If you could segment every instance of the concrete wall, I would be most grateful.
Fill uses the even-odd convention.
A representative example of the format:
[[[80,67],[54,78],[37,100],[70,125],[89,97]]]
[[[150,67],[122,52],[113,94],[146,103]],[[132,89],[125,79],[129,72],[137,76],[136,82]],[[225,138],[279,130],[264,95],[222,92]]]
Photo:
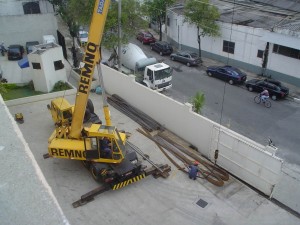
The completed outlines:
[[[258,50],[265,50],[266,42],[260,39],[269,31],[260,28],[256,28],[233,24],[233,25],[221,22],[219,23],[221,30],[221,37],[214,38],[210,37],[201,37],[201,48],[204,56],[223,62],[230,65],[236,66],[255,73],[262,74],[262,58],[257,57]],[[197,32],[197,28],[193,25],[184,22],[184,17],[173,12],[170,12],[168,16],[170,20],[170,23],[167,32],[168,40],[180,50],[189,50],[198,52]],[[292,58],[272,53],[272,44],[269,53],[269,62],[268,62],[266,74],[283,81],[296,85],[300,87],[300,76],[298,72],[300,61]],[[235,50],[233,55],[226,52],[223,52],[223,40],[234,42],[235,44]]]
[[[57,40],[57,23],[54,14],[32,14],[34,15],[12,16],[0,16],[0,40],[4,42],[5,46],[7,47],[12,44],[22,44],[25,48],[25,43],[31,41],[39,41],[39,43],[42,43],[42,36],[45,35],[50,34],[54,35]]]
[[[33,1],[23,0],[1,0],[0,5],[0,16],[22,15],[24,15],[23,4],[28,2],[32,2]],[[46,0],[34,0],[34,2],[39,2],[39,6],[40,8],[41,14],[48,13],[54,13],[54,10],[52,4],[50,4],[50,2]]]
[[[198,148],[203,155],[212,160],[216,149],[220,150],[217,164],[264,193],[283,202],[296,211],[300,210],[300,206],[293,203],[300,200],[300,196],[297,195],[297,200],[293,199],[293,192],[297,192],[297,185],[300,186],[300,181],[295,181],[297,184],[290,186],[280,182],[286,182],[282,178],[284,175],[282,168],[283,161],[274,155],[276,149],[273,149],[268,146],[263,146],[204,117],[191,111],[190,105],[182,104],[159,93],[151,90],[135,82],[133,77],[127,76],[106,66],[102,66],[104,81],[106,89],[109,94],[117,94],[123,98],[131,104],[147,114],[168,129]],[[274,189],[278,190],[274,194]]]
[[[1,125],[0,134],[1,138],[0,145],[0,153],[3,160],[1,161],[0,168],[1,183],[0,187],[1,195],[1,204],[0,217],[1,224],[10,225],[23,224],[38,225],[42,224],[55,225],[70,225],[63,212],[51,188],[45,178],[19,128],[0,95],[0,109]]]
[[[0,3],[0,41],[3,41],[6,47],[12,44],[20,44],[24,46],[26,42],[33,41],[38,41],[42,44],[42,36],[44,35],[51,34],[57,37],[56,30],[57,32],[57,23],[53,7],[48,1],[44,0],[39,1],[39,3],[41,14],[24,14],[23,4],[30,1],[8,0],[2,0]]]
[[[64,59],[62,51],[62,47],[56,44],[52,43],[50,44],[40,45],[36,47],[39,50],[34,51],[28,55],[29,62],[31,70],[32,70],[34,87],[36,91],[46,92],[50,92],[58,81],[65,81],[67,80],[66,76],[66,72],[65,68],[60,69],[55,71],[54,62],[59,60],[64,63]],[[40,63],[42,69],[33,69],[32,63]]]

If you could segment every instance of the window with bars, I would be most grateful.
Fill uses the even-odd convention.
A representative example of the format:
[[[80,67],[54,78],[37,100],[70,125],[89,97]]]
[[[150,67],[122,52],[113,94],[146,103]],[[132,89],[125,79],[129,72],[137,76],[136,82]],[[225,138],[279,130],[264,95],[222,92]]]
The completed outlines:
[[[223,44],[223,51],[226,52],[233,54],[234,54],[235,47],[235,43],[234,42],[226,41],[224,39]]]
[[[39,14],[41,13],[40,10],[39,2],[37,1],[32,1],[34,2],[29,2],[23,3],[23,8],[24,14]]]
[[[262,50],[258,50],[257,55],[258,58],[263,58],[263,54],[265,52]]]
[[[282,55],[293,58],[298,59],[300,59],[300,50],[294,49],[295,48],[290,48],[288,47],[275,44],[274,43],[273,49],[273,53],[281,54]]]

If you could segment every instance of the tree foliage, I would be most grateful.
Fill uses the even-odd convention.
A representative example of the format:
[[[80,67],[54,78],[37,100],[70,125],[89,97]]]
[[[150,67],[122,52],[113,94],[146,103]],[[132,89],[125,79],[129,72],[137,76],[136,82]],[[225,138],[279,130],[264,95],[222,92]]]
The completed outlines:
[[[209,3],[209,0],[188,0],[186,4],[184,9],[185,21],[195,25],[199,28],[201,29],[199,35],[204,37],[205,36],[211,36],[215,37],[220,35],[220,30],[219,26],[216,22],[220,17],[220,15],[217,8]]]
[[[205,101],[205,95],[201,92],[197,92],[193,98],[192,96],[191,102],[193,106],[193,109],[196,113],[201,114],[201,110],[204,105]]]
[[[159,28],[160,40],[162,40],[162,25],[165,20],[167,7],[170,6],[175,3],[175,0],[146,0],[142,6],[142,11],[149,17],[153,20],[154,20],[159,24]]]
[[[132,36],[136,35],[137,31],[147,26],[146,22],[141,19],[142,15],[140,13],[141,11],[139,2],[134,0],[122,0],[121,26],[122,33],[121,40],[123,44],[127,43]],[[114,1],[111,1],[110,6],[108,13],[106,22],[102,42],[102,46],[108,49],[112,49],[116,47],[118,43],[118,2]],[[83,25],[89,25],[91,21],[95,0],[67,0],[67,12],[70,17],[78,24]]]

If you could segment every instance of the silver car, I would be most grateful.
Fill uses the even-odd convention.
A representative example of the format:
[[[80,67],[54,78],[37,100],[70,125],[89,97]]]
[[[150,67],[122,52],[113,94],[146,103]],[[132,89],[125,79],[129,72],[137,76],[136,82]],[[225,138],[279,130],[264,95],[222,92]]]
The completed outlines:
[[[176,61],[182,62],[183,63],[190,67],[191,66],[195,66],[199,64],[200,64],[200,59],[198,55],[198,54],[190,52],[175,52],[177,53],[172,53],[170,56],[171,60]]]

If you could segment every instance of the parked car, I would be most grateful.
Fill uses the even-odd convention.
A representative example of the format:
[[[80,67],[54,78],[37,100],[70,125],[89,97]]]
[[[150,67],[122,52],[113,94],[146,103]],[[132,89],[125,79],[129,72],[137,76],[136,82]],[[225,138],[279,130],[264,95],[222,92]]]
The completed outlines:
[[[7,57],[8,55],[8,60],[16,60],[14,59],[18,60],[23,58],[24,49],[23,46],[19,45],[10,45],[8,48]]]
[[[37,41],[29,41],[31,42],[26,42],[26,46],[25,44],[27,54],[28,54],[33,51],[33,46],[38,45],[39,45],[39,42]]]
[[[78,41],[80,45],[81,46],[85,46],[87,44],[88,40],[88,32],[83,30],[80,30],[78,33]]]
[[[156,40],[153,35],[149,32],[147,32],[141,31],[143,32],[139,32],[137,35],[137,39],[140,41],[141,41],[142,44],[148,44],[156,42]]]
[[[197,54],[198,53],[186,52],[178,51],[180,52],[172,53],[170,56],[171,60],[174,61],[178,61],[183,63],[187,65],[188,66],[195,66],[199,64],[200,64],[200,59]]]
[[[230,66],[222,66],[218,67],[212,66],[207,68],[206,72],[208,76],[215,77],[217,78],[225,81],[232,85],[235,84],[240,84],[245,82],[247,78],[247,75],[243,72],[237,68]]]
[[[173,51],[173,50],[172,46],[168,43],[164,41],[158,41],[154,43],[151,43],[150,46],[151,50],[158,52],[161,55],[170,55]]]
[[[251,91],[259,92],[259,93],[263,91],[265,87],[268,90],[270,95],[273,100],[276,100],[281,98],[285,98],[289,93],[289,89],[286,87],[285,87],[278,81],[267,79],[263,80],[257,79],[254,79],[250,80],[245,83],[248,90],[248,91],[253,92]],[[280,85],[273,84],[276,83]]]

